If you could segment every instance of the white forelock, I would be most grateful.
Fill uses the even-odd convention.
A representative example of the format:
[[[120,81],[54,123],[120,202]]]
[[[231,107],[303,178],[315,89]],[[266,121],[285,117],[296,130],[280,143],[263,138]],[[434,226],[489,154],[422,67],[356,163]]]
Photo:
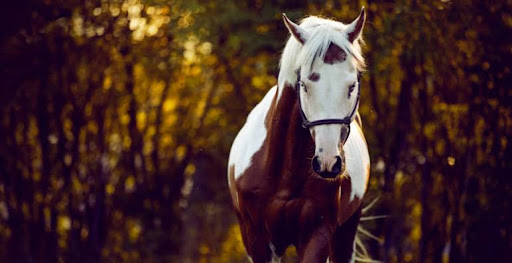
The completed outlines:
[[[293,84],[295,76],[294,70],[301,67],[309,71],[314,61],[318,58],[323,59],[328,48],[331,43],[338,45],[347,55],[348,60],[359,70],[363,70],[365,66],[365,62],[361,52],[361,45],[363,41],[361,35],[353,44],[348,40],[346,30],[348,25],[332,20],[321,18],[315,16],[311,16],[301,20],[300,27],[308,31],[308,39],[304,45],[300,44],[292,35],[288,40],[282,55],[280,64],[279,87],[283,87],[285,80]]]

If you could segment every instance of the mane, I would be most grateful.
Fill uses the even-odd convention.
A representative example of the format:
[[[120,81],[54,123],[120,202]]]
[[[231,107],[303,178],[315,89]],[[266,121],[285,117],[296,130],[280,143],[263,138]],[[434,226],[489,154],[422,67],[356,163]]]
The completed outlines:
[[[300,22],[300,26],[308,31],[309,38],[304,45],[300,44],[292,35],[288,40],[282,55],[280,65],[281,71],[279,84],[287,78],[291,70],[292,72],[301,66],[308,71],[311,69],[314,62],[317,58],[323,59],[331,43],[335,44],[341,48],[347,55],[347,60],[352,62],[359,71],[363,71],[365,67],[365,61],[361,53],[361,46],[364,42],[361,36],[353,43],[348,40],[345,31],[348,25],[333,20],[321,18],[315,16],[311,16],[304,19]],[[285,76],[281,77],[282,72]]]

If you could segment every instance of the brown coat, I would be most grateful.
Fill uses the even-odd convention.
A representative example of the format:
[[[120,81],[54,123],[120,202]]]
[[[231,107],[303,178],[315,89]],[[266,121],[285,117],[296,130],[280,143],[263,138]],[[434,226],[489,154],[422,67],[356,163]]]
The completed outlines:
[[[353,253],[355,232],[359,221],[361,200],[357,199],[350,202],[351,183],[349,176],[343,176],[332,179],[323,179],[311,170],[310,158],[314,155],[314,144],[308,130],[302,127],[298,110],[296,94],[288,82],[277,102],[277,91],[267,115],[265,122],[268,134],[260,150],[253,156],[251,164],[232,187],[231,192],[235,204],[245,247],[254,262],[268,262],[273,252],[280,257],[289,245],[295,245],[302,262],[325,262],[328,256],[335,262],[349,262]],[[233,179],[233,167],[229,167],[229,176]]]

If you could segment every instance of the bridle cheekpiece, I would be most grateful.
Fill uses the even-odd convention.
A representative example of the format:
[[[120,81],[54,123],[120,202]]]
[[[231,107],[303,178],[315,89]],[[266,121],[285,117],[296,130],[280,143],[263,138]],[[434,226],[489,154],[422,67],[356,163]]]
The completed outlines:
[[[348,132],[344,142],[343,143],[347,140],[350,133],[350,125],[352,121],[356,111],[359,105],[360,97],[360,81],[362,73],[359,70],[357,78],[358,80],[357,86],[358,90],[357,92],[356,103],[353,109],[350,114],[346,117],[342,119],[323,119],[311,121],[308,120],[302,108],[301,103],[300,88],[303,83],[300,79],[300,68],[296,71],[297,77],[297,81],[295,87],[297,93],[299,112],[302,119],[302,126],[309,129],[314,126],[333,124],[345,124],[348,128]]]

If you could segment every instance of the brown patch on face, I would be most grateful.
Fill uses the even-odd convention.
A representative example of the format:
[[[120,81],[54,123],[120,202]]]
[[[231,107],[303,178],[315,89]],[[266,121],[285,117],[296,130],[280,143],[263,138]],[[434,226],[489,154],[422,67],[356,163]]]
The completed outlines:
[[[324,63],[330,64],[331,65],[336,63],[340,63],[346,60],[347,54],[337,45],[333,43],[331,43],[325,55],[324,59]]]
[[[320,77],[321,76],[317,73],[313,73],[307,78],[310,80],[314,82],[318,81]]]
[[[238,194],[236,188],[236,184],[235,177],[234,172],[235,174],[235,169],[234,165],[230,165],[232,166],[229,166],[228,175],[229,180],[230,184],[229,183],[229,188],[233,203],[237,210],[238,208],[239,210],[238,198]]]

